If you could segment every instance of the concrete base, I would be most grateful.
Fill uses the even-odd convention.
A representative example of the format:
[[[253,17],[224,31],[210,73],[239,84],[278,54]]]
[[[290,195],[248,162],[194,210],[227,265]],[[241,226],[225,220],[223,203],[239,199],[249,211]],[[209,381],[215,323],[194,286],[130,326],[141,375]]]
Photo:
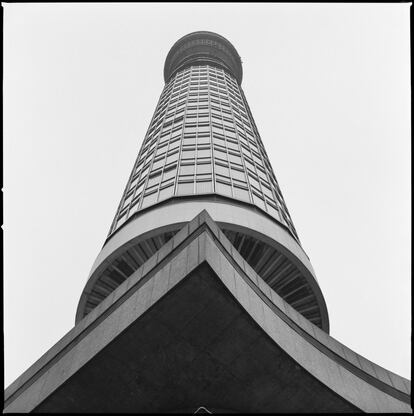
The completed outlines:
[[[269,338],[230,294],[206,261],[199,266],[69,379],[33,411],[56,413],[63,409],[69,412],[168,412],[181,409],[187,409],[194,412],[202,405],[209,409],[223,409],[240,412],[335,412],[353,412],[358,410],[315,379]]]
[[[194,412],[202,406],[214,412],[410,412],[410,383],[355,354],[305,319],[285,302],[262,281],[246,263],[207,214],[203,212],[188,224],[113,293],[6,390],[6,412]]]

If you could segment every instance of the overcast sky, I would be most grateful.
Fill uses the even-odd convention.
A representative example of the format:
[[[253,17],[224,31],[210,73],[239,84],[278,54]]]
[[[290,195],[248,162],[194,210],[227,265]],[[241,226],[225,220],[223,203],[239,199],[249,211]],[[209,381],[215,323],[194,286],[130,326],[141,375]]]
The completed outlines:
[[[301,242],[312,263],[327,304],[332,336],[372,361],[410,379],[411,316],[410,199],[410,85],[409,4],[108,4],[4,4],[4,220],[5,224],[4,311],[5,382],[7,386],[73,327],[77,304],[92,265],[103,244],[164,84],[162,65],[173,42],[191,31],[210,30],[225,36],[237,49],[243,61],[244,77],[242,85]]]

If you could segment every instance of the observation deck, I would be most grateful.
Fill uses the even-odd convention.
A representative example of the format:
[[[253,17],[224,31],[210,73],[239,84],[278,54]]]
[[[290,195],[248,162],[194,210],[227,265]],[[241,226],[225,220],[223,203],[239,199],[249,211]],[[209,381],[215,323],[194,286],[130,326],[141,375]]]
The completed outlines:
[[[215,33],[207,31],[197,31],[184,36],[175,43],[170,50],[167,56],[164,67],[164,79],[166,83],[174,74],[188,66],[210,64],[214,66],[219,66],[230,72],[235,78],[240,86],[243,74],[241,59],[234,46],[225,38]]]

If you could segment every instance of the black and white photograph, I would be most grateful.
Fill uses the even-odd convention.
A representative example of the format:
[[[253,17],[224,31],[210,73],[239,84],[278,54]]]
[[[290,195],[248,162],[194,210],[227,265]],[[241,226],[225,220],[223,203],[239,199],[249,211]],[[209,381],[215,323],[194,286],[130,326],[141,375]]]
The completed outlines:
[[[5,3],[3,7],[3,98],[4,382],[5,386],[4,413],[380,413],[411,413],[411,94],[410,3]]]

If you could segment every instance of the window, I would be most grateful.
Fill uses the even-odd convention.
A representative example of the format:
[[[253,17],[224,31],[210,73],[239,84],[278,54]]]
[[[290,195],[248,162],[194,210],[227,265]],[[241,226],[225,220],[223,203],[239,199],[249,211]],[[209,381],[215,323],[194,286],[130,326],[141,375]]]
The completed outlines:
[[[246,177],[245,173],[241,170],[236,169],[233,167],[232,166],[231,174],[232,178],[236,179],[240,181],[246,182]]]
[[[194,175],[194,168],[195,168],[194,164],[191,164],[187,165],[181,165],[180,170],[180,175]]]
[[[141,174],[141,178],[145,178],[148,172],[149,168],[148,165]]]
[[[194,133],[194,135],[197,131],[197,129],[196,125],[190,125],[186,124],[185,127],[184,133],[186,134],[190,133]]]
[[[252,160],[251,160],[247,157],[246,156],[244,157],[245,163],[247,168],[253,172],[255,172],[255,168]]]
[[[171,133],[171,129],[164,125],[163,129],[163,133],[162,131],[160,138],[161,137],[160,143],[161,142],[162,142],[166,140],[170,134]]]
[[[238,186],[234,186],[233,189],[235,198],[240,199],[245,201],[250,202],[250,198],[249,193],[247,188],[243,188]]]
[[[159,200],[162,200],[170,197],[173,196],[174,192],[174,188],[173,184],[171,184],[168,186],[160,189],[159,198]]]
[[[169,151],[171,152],[173,150],[178,149],[180,145],[180,141],[178,140],[174,140],[176,141],[172,141],[170,142]]]
[[[129,217],[131,217],[133,213],[135,213],[138,209],[140,197],[141,195],[137,196],[139,197],[135,197],[129,209]]]
[[[187,149],[183,148],[182,155],[182,159],[194,159],[195,157],[195,149],[193,148]]]
[[[257,168],[257,172],[261,179],[264,179],[267,183],[267,177],[265,172],[262,168],[258,166]]]
[[[152,164],[152,169],[153,171],[163,166],[164,162],[164,157],[162,157],[159,159],[154,161],[153,166]]]
[[[197,138],[197,143],[200,144],[209,144],[210,142],[210,137],[209,135],[203,136],[205,135],[201,136],[199,135]]]
[[[216,183],[216,192],[222,194],[226,195],[231,197],[232,195],[231,185],[218,181]]]
[[[183,142],[184,145],[195,145],[196,140],[196,137],[191,135],[184,135]]]
[[[227,137],[231,138],[236,139],[236,135],[235,131],[226,129],[225,131],[226,137]]]
[[[118,219],[117,223],[117,227],[118,227],[124,223],[126,221],[127,217],[128,216],[124,215],[122,217]]]
[[[198,148],[197,155],[198,158],[203,158],[212,156],[211,155],[211,149],[209,148]]]
[[[136,176],[131,182],[129,188],[130,189],[134,189],[138,181],[138,176]]]
[[[174,178],[176,174],[176,170],[177,166],[175,165],[171,167],[168,167],[170,168],[164,170],[163,181],[165,181],[169,179]]]
[[[198,164],[197,167],[197,175],[202,174],[207,174],[211,173],[211,164]]]
[[[150,194],[146,194],[143,199],[142,208],[143,208],[152,204],[156,202],[157,200],[157,192],[154,192]]]
[[[232,150],[239,151],[239,147],[237,143],[237,142],[229,140],[227,140],[227,147]]]
[[[196,184],[196,192],[197,194],[206,193],[211,193],[213,189],[212,188],[212,181],[197,181]]]
[[[199,125],[198,128],[198,132],[201,133],[205,133],[210,132],[210,127],[207,123],[207,125]]]
[[[131,201],[132,200],[133,192],[130,192],[126,197],[124,202],[123,207],[127,207]]]
[[[242,162],[241,157],[238,155],[232,154],[234,153],[229,153],[229,160],[234,163],[240,164],[241,166]]]
[[[261,208],[265,210],[265,205],[264,201],[257,193],[253,192],[253,200],[254,204]]]
[[[178,127],[174,129],[171,137],[171,141],[172,141],[179,138],[180,136],[181,138],[182,130],[181,126],[179,127]]]
[[[169,164],[170,163],[178,160],[178,152],[174,152],[176,153],[170,154],[168,155],[166,160],[166,164]]]
[[[219,165],[221,164],[216,164],[215,166],[215,170],[216,174],[218,174],[223,176],[227,178],[230,178],[229,168],[225,166]]]
[[[271,189],[267,185],[262,182],[261,181],[262,189],[262,190],[265,195],[266,196],[272,199],[273,199],[273,195]]]
[[[256,188],[260,189],[259,181],[254,177],[250,174],[249,175],[249,181],[251,185],[256,187]]]
[[[194,183],[192,182],[179,182],[178,184],[177,193],[178,195],[193,194],[194,190]]]
[[[212,127],[213,135],[216,134],[218,134],[222,136],[223,138],[224,136],[224,132],[222,127],[220,126],[214,125],[214,123]]]
[[[150,176],[148,180],[147,187],[148,188],[154,185],[159,184],[161,177],[161,172],[159,172],[154,175]]]
[[[208,114],[199,114],[199,122],[208,122],[209,116]]]
[[[225,151],[223,150],[221,150],[216,147],[215,147],[214,151],[215,155],[215,158],[226,160],[227,160],[227,155]]]
[[[225,141],[223,136],[223,138],[219,136],[216,133],[213,138],[213,142],[216,144],[220,145],[224,147],[225,145]]]

